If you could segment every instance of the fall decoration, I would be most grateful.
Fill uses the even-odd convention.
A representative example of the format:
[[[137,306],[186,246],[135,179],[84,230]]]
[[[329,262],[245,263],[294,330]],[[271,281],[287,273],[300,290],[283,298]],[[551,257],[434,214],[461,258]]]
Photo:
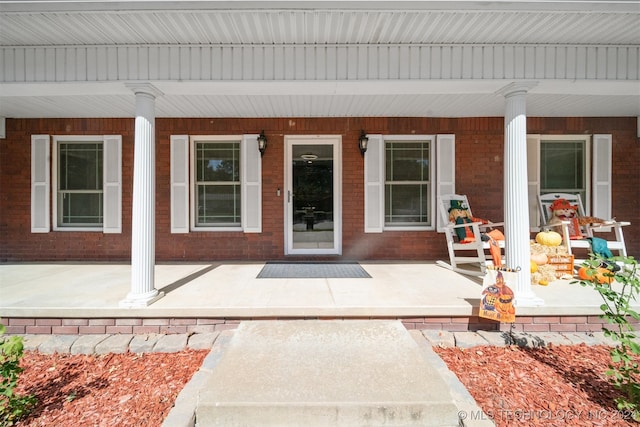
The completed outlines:
[[[531,261],[535,262],[538,266],[547,264],[548,262],[548,257],[546,253],[542,252],[540,253],[531,253]]]
[[[592,280],[594,277],[596,281],[601,284],[611,284],[613,280],[612,272],[606,268],[602,267],[593,268],[586,266],[582,266],[578,271],[578,277],[583,280]]]
[[[535,238],[536,242],[541,244],[545,246],[552,246],[550,247],[559,246],[562,242],[562,236],[558,233],[554,231],[542,231],[537,234]]]
[[[607,222],[603,219],[598,217],[588,216],[581,216],[577,218],[580,225],[597,225],[606,223]]]
[[[550,255],[548,259],[548,264],[553,266],[555,270],[556,277],[563,277],[568,278],[573,277],[574,273],[574,254],[556,254],[554,255]]]
[[[531,271],[531,283],[545,286],[557,279],[566,275],[570,277],[572,274],[562,265],[550,262],[560,257],[569,257],[567,247],[563,245],[553,246],[548,246],[531,240],[530,247],[531,261],[536,263],[537,267],[537,271]]]

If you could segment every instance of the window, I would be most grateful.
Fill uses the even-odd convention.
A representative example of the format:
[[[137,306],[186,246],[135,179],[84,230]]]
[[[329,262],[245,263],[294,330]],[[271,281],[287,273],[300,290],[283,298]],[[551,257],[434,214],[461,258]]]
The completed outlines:
[[[250,135],[204,136],[170,135],[170,174],[171,192],[170,199],[171,233],[188,233],[194,231],[241,231],[245,233],[262,233],[262,211],[261,156],[258,149],[257,134]]]
[[[379,233],[388,230],[436,230],[436,193],[447,194],[453,192],[455,181],[455,134],[429,135],[369,135],[368,148],[365,154],[364,181],[364,232],[369,233]]]
[[[587,182],[586,178],[587,164],[587,141],[584,139],[575,139],[562,140],[541,138],[540,145],[540,194],[553,193],[566,193],[579,194],[582,200],[586,200],[587,192]]]
[[[196,227],[241,227],[241,193],[240,170],[240,141],[205,141],[195,140],[194,144],[195,158],[195,180]]]
[[[31,150],[31,229],[33,233],[49,233],[52,223],[55,231],[101,231],[105,233],[121,233],[122,190],[121,179],[122,174],[121,157],[122,139],[120,135],[88,136],[66,136],[32,135]]]
[[[595,134],[593,135],[527,135],[528,188],[530,225],[532,230],[538,230],[541,223],[540,213],[537,206],[537,195],[549,193],[565,193],[580,194],[585,210],[585,214],[602,218],[611,218],[612,134]]]
[[[430,158],[431,141],[393,141],[385,141],[385,226],[413,226],[420,225],[424,226],[430,224],[431,185]]]
[[[58,171],[57,176],[57,227],[102,227],[103,219],[103,142],[66,142],[58,141],[57,148]]]

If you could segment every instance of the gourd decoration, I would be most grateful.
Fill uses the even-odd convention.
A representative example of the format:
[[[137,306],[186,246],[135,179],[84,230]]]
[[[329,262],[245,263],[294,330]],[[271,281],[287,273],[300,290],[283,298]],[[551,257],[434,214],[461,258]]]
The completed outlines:
[[[531,260],[530,263],[530,272],[532,273],[536,273],[538,270],[538,265],[535,261]]]
[[[530,258],[532,262],[534,262],[537,266],[544,265],[548,263],[548,255],[545,253],[531,253]]]
[[[562,238],[560,234],[554,231],[549,231],[546,229],[537,234],[530,244],[531,278],[532,283],[545,286],[564,275],[557,273],[559,266],[551,261],[552,257],[567,255],[567,247],[562,245]]]
[[[614,278],[613,273],[609,270],[605,268],[601,267],[594,268],[583,266],[578,270],[578,277],[583,280],[590,281],[594,281],[594,280],[600,284],[611,284]]]
[[[562,236],[558,233],[554,231],[542,231],[537,234],[535,238],[536,242],[543,245],[552,247],[559,246],[562,242]]]

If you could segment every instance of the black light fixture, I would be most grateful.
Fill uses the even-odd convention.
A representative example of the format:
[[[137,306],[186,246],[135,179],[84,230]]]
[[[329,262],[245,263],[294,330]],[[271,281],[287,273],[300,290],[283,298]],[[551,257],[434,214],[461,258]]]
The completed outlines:
[[[258,146],[258,148],[261,154],[261,156],[264,155],[267,145],[267,139],[265,135],[264,134],[264,130],[262,130],[260,134],[257,138]]]
[[[359,138],[359,148],[361,152],[362,156],[367,150],[368,142],[368,138],[364,130],[361,130],[361,134]]]

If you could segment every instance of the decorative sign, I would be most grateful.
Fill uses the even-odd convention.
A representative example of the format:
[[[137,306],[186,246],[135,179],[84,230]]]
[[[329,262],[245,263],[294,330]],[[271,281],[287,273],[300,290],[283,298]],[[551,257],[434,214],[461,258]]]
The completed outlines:
[[[483,282],[482,296],[479,313],[479,317],[485,318],[507,323],[515,323],[515,308],[513,304],[514,294],[512,288],[508,285],[514,286],[517,280],[517,270],[509,269],[502,267],[494,267],[488,266]]]

